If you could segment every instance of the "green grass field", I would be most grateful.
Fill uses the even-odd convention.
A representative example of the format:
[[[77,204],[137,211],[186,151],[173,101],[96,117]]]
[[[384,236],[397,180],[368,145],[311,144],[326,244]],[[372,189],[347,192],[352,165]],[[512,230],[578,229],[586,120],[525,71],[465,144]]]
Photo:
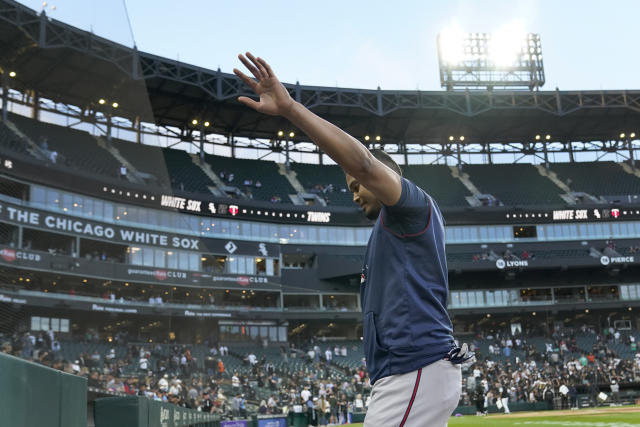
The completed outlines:
[[[508,415],[492,415],[484,417],[467,416],[461,417],[452,417],[449,422],[449,427],[481,426],[486,427],[508,427],[512,426],[535,427],[561,426],[572,427],[625,427],[640,426],[640,407],[634,407],[590,409],[575,411],[554,411],[515,413]],[[364,424],[351,424],[352,427],[362,427]]]

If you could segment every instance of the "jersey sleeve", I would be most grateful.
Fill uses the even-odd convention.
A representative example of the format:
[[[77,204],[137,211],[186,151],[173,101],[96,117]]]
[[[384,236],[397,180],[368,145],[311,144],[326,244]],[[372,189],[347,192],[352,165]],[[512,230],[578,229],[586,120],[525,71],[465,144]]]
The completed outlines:
[[[395,205],[391,206],[384,205],[381,214],[381,218],[384,227],[400,237],[407,237],[422,233],[427,227],[429,223],[431,212],[431,204],[429,196],[420,188],[412,182],[403,177],[401,180],[402,190],[401,197]]]

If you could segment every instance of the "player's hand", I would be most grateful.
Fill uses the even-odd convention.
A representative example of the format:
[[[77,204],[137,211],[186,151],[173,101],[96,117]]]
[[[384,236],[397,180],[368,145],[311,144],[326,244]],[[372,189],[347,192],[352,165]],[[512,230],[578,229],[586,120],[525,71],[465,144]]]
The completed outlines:
[[[277,78],[269,65],[261,58],[255,57],[248,51],[245,56],[239,53],[238,58],[254,76],[256,81],[249,77],[239,70],[234,68],[234,73],[256,93],[260,98],[259,102],[243,96],[239,97],[238,101],[262,113],[270,115],[286,115],[292,108],[294,101],[291,97],[286,89]]]

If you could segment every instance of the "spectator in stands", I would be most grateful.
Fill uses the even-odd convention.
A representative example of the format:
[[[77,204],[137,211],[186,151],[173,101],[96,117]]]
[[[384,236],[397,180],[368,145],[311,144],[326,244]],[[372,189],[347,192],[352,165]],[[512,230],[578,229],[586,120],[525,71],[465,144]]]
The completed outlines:
[[[55,150],[53,150],[49,152],[49,158],[53,164],[57,164],[56,163],[58,156],[58,152]]]
[[[611,379],[610,389],[612,394],[611,395],[611,400],[613,404],[618,404],[619,402],[619,385],[615,379]]]
[[[120,167],[119,178],[122,179],[126,179],[127,175],[127,169],[125,165],[123,163]]]

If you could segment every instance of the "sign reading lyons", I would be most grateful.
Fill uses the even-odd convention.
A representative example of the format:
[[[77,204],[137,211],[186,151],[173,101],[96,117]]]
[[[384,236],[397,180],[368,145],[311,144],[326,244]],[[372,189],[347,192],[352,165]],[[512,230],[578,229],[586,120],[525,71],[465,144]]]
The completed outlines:
[[[607,266],[611,264],[613,264],[634,263],[635,261],[634,256],[623,256],[611,257],[605,255],[601,256],[600,261],[603,266]]]
[[[515,268],[528,267],[528,264],[529,265],[527,260],[505,260],[501,258],[496,261],[496,267],[501,270],[507,268]]]

